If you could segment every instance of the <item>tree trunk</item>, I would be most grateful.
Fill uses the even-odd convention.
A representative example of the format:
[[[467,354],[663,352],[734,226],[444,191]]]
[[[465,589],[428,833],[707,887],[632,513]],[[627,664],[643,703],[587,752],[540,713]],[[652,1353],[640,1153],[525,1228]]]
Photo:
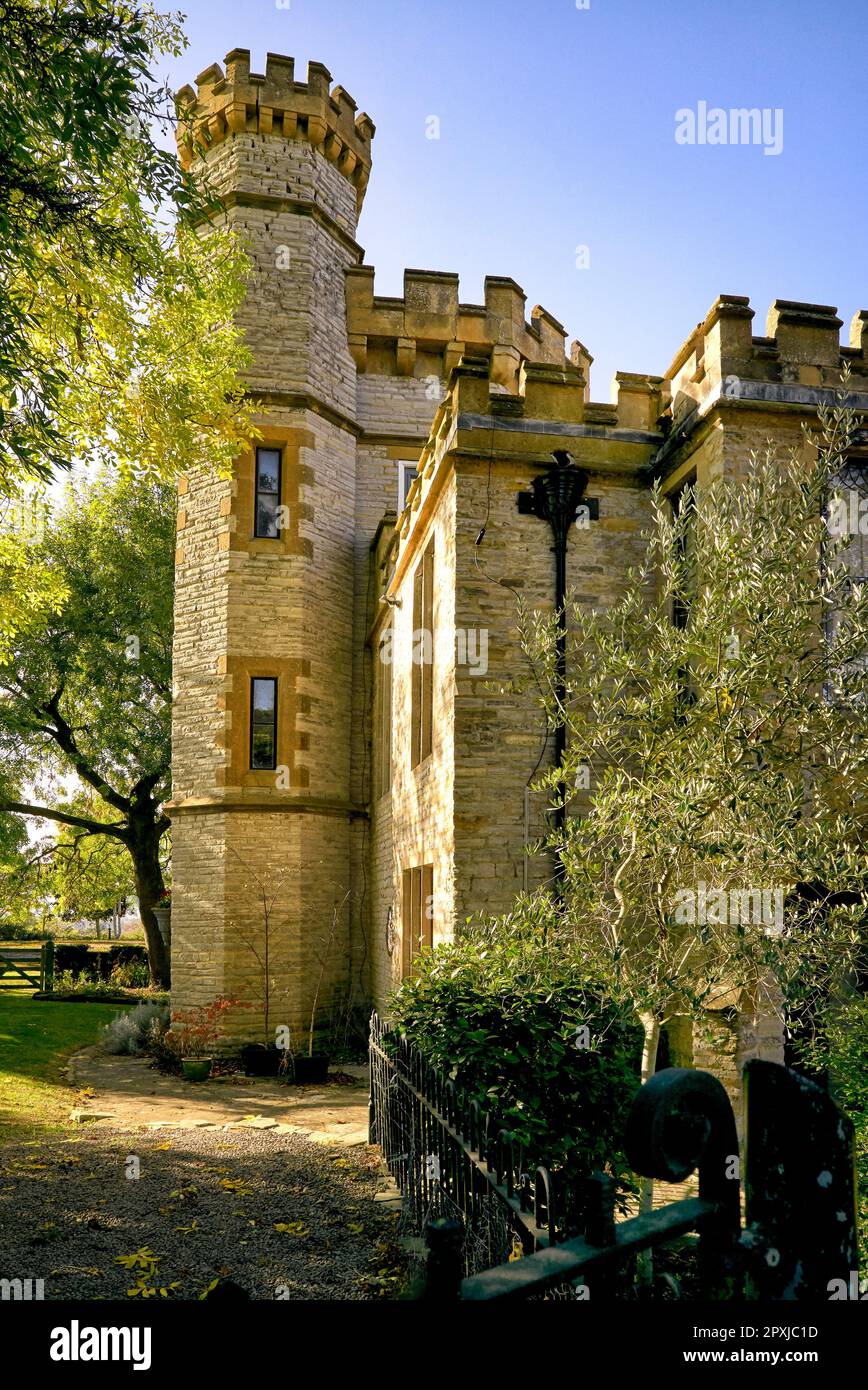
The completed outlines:
[[[151,985],[166,990],[170,985],[170,965],[164,941],[153,909],[159,905],[164,888],[164,883],[159,858],[159,845],[162,833],[157,826],[153,808],[147,808],[144,814],[137,812],[130,818],[129,838],[125,841],[134,865],[137,896],[147,945]]]
[[[660,1032],[660,1022],[652,1015],[642,1013],[639,1017],[644,1033],[641,1067],[641,1081],[643,1086],[654,1075]],[[649,1249],[640,1253],[637,1258],[637,1272],[639,1285],[650,1288],[653,1280],[653,1252]],[[654,1183],[653,1178],[641,1177],[639,1185],[639,1215],[650,1214],[653,1209]]]

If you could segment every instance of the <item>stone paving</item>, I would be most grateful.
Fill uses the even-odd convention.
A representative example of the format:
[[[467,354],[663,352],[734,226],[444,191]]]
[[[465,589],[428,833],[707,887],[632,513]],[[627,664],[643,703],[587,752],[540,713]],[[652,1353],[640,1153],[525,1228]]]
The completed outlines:
[[[340,1072],[349,1079],[320,1086],[288,1086],[272,1078],[252,1078],[239,1075],[217,1076],[199,1084],[159,1073],[143,1058],[105,1055],[95,1048],[88,1048],[70,1058],[67,1069],[68,1081],[79,1093],[71,1118],[89,1125],[110,1125],[113,1129],[136,1128],[262,1128],[278,1133],[305,1135],[314,1142],[352,1146],[368,1142],[368,1070],[366,1066],[341,1065]]]

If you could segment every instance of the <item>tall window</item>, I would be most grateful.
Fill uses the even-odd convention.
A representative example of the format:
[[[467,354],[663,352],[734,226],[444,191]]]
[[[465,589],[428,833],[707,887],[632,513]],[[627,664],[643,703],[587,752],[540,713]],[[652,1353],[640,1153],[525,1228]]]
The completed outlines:
[[[433,945],[433,865],[428,864],[405,869],[402,878],[402,969],[405,976],[410,974],[421,951]]]
[[[281,450],[272,448],[256,448],[255,500],[255,517],[254,534],[256,538],[279,538],[279,513],[281,477]]]
[[[251,684],[250,768],[254,770],[274,770],[277,764],[277,678],[253,677]]]
[[[400,513],[405,507],[408,492],[417,475],[417,466],[415,462],[398,461],[398,512]]]
[[[411,720],[411,766],[416,766],[431,754],[433,727],[433,649],[434,645],[433,598],[434,574],[434,542],[432,537],[418,565],[414,576],[413,601]]]
[[[393,629],[390,623],[382,633],[377,653],[378,708],[376,760],[376,791],[378,796],[383,796],[391,787],[392,760],[391,755],[392,733],[392,683],[393,663],[392,659]]]

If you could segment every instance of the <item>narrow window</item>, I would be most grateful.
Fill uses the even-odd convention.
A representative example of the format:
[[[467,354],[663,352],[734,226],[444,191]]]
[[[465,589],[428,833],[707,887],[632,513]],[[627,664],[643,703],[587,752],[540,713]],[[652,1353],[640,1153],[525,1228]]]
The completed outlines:
[[[251,679],[251,704],[250,767],[255,770],[274,770],[277,765],[277,678],[255,678]]]
[[[411,701],[411,766],[415,767],[432,753],[433,727],[434,570],[434,542],[432,537],[415,571],[413,591],[412,678]]]
[[[415,462],[408,462],[400,461],[398,465],[398,512],[403,511],[411,485],[417,476],[417,466]]]
[[[273,448],[256,448],[255,508],[255,523],[254,534],[256,538],[279,538],[278,510],[280,501],[281,473],[281,451]]]
[[[433,865],[428,864],[404,869],[402,877],[402,968],[404,976],[410,975],[421,951],[433,947]]]
[[[377,762],[377,792],[379,796],[385,795],[391,788],[392,756],[391,750],[392,740],[392,671],[393,629],[390,623],[382,635],[378,651],[379,704]]]

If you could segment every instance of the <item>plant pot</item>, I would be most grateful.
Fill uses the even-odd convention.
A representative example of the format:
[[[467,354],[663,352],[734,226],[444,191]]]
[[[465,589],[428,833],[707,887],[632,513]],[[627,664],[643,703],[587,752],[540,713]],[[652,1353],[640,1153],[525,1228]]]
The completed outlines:
[[[323,1084],[327,1081],[329,1064],[330,1059],[328,1054],[314,1053],[313,1055],[297,1054],[290,1059],[286,1080],[288,1084]]]
[[[249,1076],[274,1076],[278,1075],[281,1062],[284,1054],[274,1047],[266,1047],[261,1044],[246,1044],[241,1049],[240,1058],[245,1074]]]
[[[211,1074],[212,1064],[212,1058],[196,1058],[188,1057],[181,1060],[183,1079],[193,1082],[202,1082],[207,1080]]]

